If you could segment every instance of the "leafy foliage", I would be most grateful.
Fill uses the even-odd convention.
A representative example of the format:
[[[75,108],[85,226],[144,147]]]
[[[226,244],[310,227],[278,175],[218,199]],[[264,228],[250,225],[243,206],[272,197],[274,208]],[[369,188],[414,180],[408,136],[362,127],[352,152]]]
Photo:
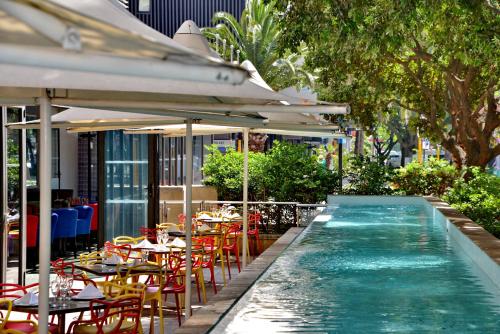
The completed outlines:
[[[371,161],[368,157],[360,156],[355,156],[350,159],[349,164],[346,170],[346,176],[349,183],[343,189],[342,193],[350,195],[391,195],[392,189],[388,186],[392,176],[392,169],[377,161]]]
[[[422,164],[415,161],[412,162],[405,167],[396,170],[393,180],[394,188],[398,189],[400,194],[407,195],[428,195],[441,196],[452,186],[455,179],[459,177],[459,171],[446,160],[438,160],[431,158]]]
[[[250,60],[264,80],[274,89],[280,89],[295,85],[306,84],[312,86],[313,76],[300,67],[301,55],[307,51],[302,47],[300,52],[292,53],[287,50],[283,52],[283,56],[279,54],[278,44],[282,31],[278,21],[278,14],[275,8],[275,1],[270,1],[266,4],[263,0],[249,0],[243,12],[239,22],[234,16],[226,12],[218,12],[214,14],[212,21],[217,26],[202,29],[204,35],[212,41],[217,41],[217,36],[240,51],[240,60]],[[230,48],[223,49],[219,47],[219,51],[224,59],[230,59]]]
[[[316,157],[310,155],[305,145],[295,145],[283,142],[275,142],[272,149],[266,153],[249,152],[249,199],[256,201],[266,201],[271,198],[278,202],[295,201],[303,203],[317,203],[326,199],[326,195],[336,191],[335,187],[339,183],[337,174],[327,169],[317,162]],[[226,200],[241,200],[242,196],[243,160],[243,154],[231,148],[224,154],[219,151],[216,146],[209,147],[210,154],[204,163],[203,170],[205,177],[203,184],[213,186],[217,189],[219,198]]]
[[[455,208],[477,223],[481,225],[492,234],[500,238],[500,178],[486,173],[481,172],[479,168],[473,168],[467,171],[473,176],[468,179],[460,178],[455,181],[452,188],[445,194],[444,199]]]
[[[492,6],[493,1],[475,0],[471,1],[443,0],[402,1],[384,0],[375,1],[353,0],[295,0],[289,1],[281,0],[277,3],[285,13],[282,21],[283,31],[282,48],[287,49],[306,44],[309,50],[305,62],[311,69],[318,70],[322,98],[339,102],[348,102],[356,119],[368,128],[377,122],[377,116],[381,113],[387,113],[390,105],[397,105],[414,113],[410,123],[427,137],[440,144],[451,153],[457,166],[484,166],[500,152],[500,145],[491,140],[495,130],[500,126],[500,114],[497,107],[500,78],[500,41],[499,37],[500,18],[496,5]]]
[[[284,142],[278,142],[276,141],[268,154],[268,159],[267,164],[263,171],[265,173],[266,187],[268,190],[268,195],[278,201],[295,201],[303,203],[316,203],[326,200],[327,195],[333,193],[339,183],[337,174],[329,170],[319,163],[316,156],[309,155],[306,145],[296,145]]]

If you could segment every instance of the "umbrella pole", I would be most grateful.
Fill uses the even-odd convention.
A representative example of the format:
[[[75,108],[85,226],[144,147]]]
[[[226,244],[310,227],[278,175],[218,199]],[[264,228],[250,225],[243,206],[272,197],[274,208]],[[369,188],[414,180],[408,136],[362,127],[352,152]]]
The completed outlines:
[[[48,334],[49,300],[50,268],[51,230],[51,137],[52,133],[51,128],[51,103],[45,91],[39,99],[40,111],[40,132],[39,155],[40,163],[39,168],[40,202],[39,255],[39,304],[38,308],[39,320],[38,334]]]
[[[242,267],[245,268],[247,264],[247,258],[248,240],[248,236],[247,232],[248,230],[248,145],[249,129],[245,127],[243,131],[244,153],[243,180],[243,231],[242,254]]]
[[[192,192],[193,170],[193,146],[192,123],[192,119],[186,119],[186,171],[185,194],[185,202],[186,200],[185,213],[186,217],[185,222],[186,246],[186,268],[185,291],[185,320],[189,319],[191,311],[191,279],[192,267],[191,260],[192,240],[191,236],[192,220]]]

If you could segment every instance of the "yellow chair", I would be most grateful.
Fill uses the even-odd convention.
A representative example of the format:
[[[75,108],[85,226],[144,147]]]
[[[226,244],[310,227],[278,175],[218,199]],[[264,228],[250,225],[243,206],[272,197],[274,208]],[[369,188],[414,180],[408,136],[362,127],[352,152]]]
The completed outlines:
[[[156,225],[158,229],[165,229],[168,231],[166,232],[173,231],[182,231],[184,230],[183,225],[179,224],[169,223],[163,223]]]
[[[102,264],[102,260],[101,251],[95,251],[93,252],[80,254],[79,258],[80,264],[85,265]]]
[[[138,237],[124,236],[119,236],[114,238],[113,239],[113,244],[118,245],[128,244],[132,245],[137,244],[146,238],[143,236]]]
[[[146,288],[144,296],[144,302],[150,302],[151,306],[151,324],[154,324],[154,318],[156,307],[156,303],[158,304],[160,325],[160,333],[164,333],[162,292],[166,278],[166,272],[162,266],[152,263],[145,263],[130,267],[129,267],[126,273],[119,276],[115,281],[123,285],[142,283],[146,285]]]
[[[0,305],[6,305],[6,310],[5,317],[1,311],[0,314],[0,333],[10,333],[15,334],[22,333],[20,334],[29,333],[38,333],[38,327],[37,323],[31,320],[8,320],[12,310],[12,301],[8,299],[0,299]],[[3,309],[4,307],[0,307]]]

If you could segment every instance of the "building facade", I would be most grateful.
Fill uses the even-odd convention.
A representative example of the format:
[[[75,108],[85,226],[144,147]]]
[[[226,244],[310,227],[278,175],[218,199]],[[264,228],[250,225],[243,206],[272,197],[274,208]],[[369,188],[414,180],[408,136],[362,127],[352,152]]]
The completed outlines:
[[[184,21],[188,20],[192,20],[200,27],[211,26],[213,14],[219,11],[229,12],[239,20],[242,12],[245,6],[245,0],[128,0],[127,4],[130,12],[147,25],[168,36],[172,37]]]

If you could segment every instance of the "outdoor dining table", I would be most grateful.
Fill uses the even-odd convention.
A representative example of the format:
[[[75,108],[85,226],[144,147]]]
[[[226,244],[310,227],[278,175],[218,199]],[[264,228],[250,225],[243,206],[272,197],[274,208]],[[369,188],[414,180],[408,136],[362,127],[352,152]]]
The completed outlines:
[[[219,236],[222,234],[221,230],[217,229],[210,229],[212,230],[200,231],[193,231],[192,234],[193,237],[204,236]],[[169,232],[169,236],[184,238],[186,237],[186,233],[183,231],[171,231],[173,232]]]
[[[88,311],[90,310],[90,304],[91,300],[75,300],[71,299],[66,301],[64,306],[60,304],[56,304],[56,300],[53,296],[49,300],[49,315],[53,315],[57,316],[58,320],[58,327],[59,333],[65,333],[65,315],[69,313],[78,313]],[[12,306],[12,311],[23,313],[34,314],[38,314],[38,306],[27,306],[17,305],[13,303]],[[94,304],[94,309],[104,309],[106,306],[102,304]],[[6,304],[5,307],[0,307],[0,309],[6,309]]]
[[[231,223],[241,223],[243,220],[244,219],[240,216],[231,218],[223,217],[215,217],[205,218],[199,217],[201,218],[197,218],[196,217],[197,221],[200,221],[204,223],[211,224]]]

